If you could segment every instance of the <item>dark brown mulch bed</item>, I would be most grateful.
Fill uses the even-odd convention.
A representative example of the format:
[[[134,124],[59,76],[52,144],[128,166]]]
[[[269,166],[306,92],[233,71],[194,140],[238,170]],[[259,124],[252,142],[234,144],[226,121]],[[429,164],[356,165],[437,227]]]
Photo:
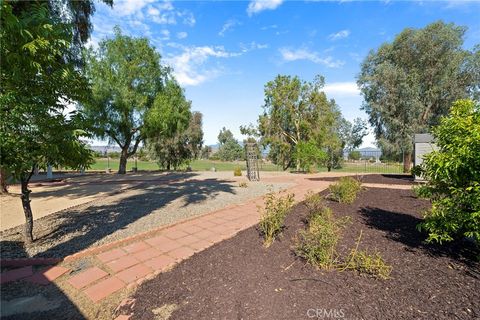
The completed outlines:
[[[297,231],[305,227],[304,222],[306,210],[302,204],[296,206],[286,221],[286,227],[280,240],[267,249],[263,247],[258,231],[253,227],[196,255],[180,264],[172,270],[142,285],[134,295],[137,300],[134,310],[134,319],[153,319],[161,306],[176,304],[177,308],[171,315],[170,319],[299,319],[324,318],[363,319],[480,319],[480,275],[478,263],[472,260],[478,253],[475,248],[470,248],[466,243],[449,245],[443,248],[423,244],[425,235],[416,231],[415,226],[421,221],[419,213],[429,207],[429,202],[415,198],[410,190],[368,189],[363,191],[353,205],[345,205],[327,202],[337,216],[352,216],[352,222],[346,229],[338,251],[350,251],[361,229],[364,232],[360,249],[377,250],[393,268],[391,279],[383,281],[359,275],[353,272],[325,271],[318,270],[296,257],[292,252],[293,240]]]
[[[367,174],[365,175],[359,174],[357,175],[352,175],[352,177],[357,177],[364,183],[392,184],[407,185],[412,184],[414,180],[412,176],[407,174]],[[310,178],[310,180],[317,181],[337,181],[340,177],[322,177],[318,178]]]

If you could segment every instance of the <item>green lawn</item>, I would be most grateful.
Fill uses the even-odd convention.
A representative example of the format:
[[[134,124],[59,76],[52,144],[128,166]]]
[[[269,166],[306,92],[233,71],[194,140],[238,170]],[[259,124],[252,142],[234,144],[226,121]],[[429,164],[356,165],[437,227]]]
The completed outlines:
[[[362,172],[369,173],[388,173],[392,174],[395,173],[400,174],[398,173],[403,173],[403,163],[371,163],[363,161],[358,163],[351,163],[347,162],[343,164],[342,168],[338,169],[334,169],[333,171],[341,172],[345,172],[362,173]]]
[[[205,160],[194,160],[190,165],[194,171],[204,171],[209,170],[213,167],[215,167],[217,171],[233,171],[236,166],[240,166],[242,170],[246,170],[246,165],[245,161],[232,162],[228,162]],[[138,170],[160,170],[156,162],[148,161],[141,161],[137,161]],[[107,170],[107,159],[97,158],[95,163],[91,166],[89,170]],[[260,170],[265,171],[280,171],[283,169],[281,167],[271,164],[260,164]],[[119,159],[109,159],[109,166],[113,171],[118,170],[119,163]],[[127,163],[127,171],[131,170],[135,166],[135,162],[133,159],[129,159]],[[184,166],[182,169],[186,168]]]
[[[367,172],[390,173],[402,173],[403,167],[401,163],[371,163],[367,162],[351,163],[348,162],[343,164],[342,168],[332,170],[339,172],[345,172],[360,173]],[[194,171],[207,171],[214,167],[215,167],[217,171],[233,171],[236,166],[240,166],[242,170],[246,170],[246,165],[245,161],[229,162],[206,160],[195,160],[190,165]],[[138,170],[160,170],[156,162],[148,161],[137,161]],[[91,170],[106,170],[107,166],[107,159],[97,159],[90,169]],[[260,165],[260,171],[282,171],[282,167],[271,164],[264,163]],[[109,159],[109,167],[114,171],[118,170],[119,163],[119,159]],[[130,171],[135,164],[134,159],[129,159],[127,163],[127,170]],[[318,170],[324,172],[328,170],[323,167]],[[181,169],[185,169],[184,165]]]

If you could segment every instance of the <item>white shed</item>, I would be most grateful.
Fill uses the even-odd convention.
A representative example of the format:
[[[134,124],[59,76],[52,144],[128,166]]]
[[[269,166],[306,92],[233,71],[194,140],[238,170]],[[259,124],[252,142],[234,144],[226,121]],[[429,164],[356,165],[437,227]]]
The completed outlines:
[[[426,154],[438,149],[436,145],[433,140],[433,136],[430,134],[415,134],[414,139],[414,166],[420,165],[423,161],[423,156]],[[424,180],[419,176],[415,176],[415,180]]]

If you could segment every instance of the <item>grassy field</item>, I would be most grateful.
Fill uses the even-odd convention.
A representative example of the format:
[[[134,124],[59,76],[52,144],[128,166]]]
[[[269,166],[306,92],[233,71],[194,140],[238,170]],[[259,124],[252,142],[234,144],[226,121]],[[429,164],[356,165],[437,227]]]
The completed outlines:
[[[194,160],[190,165],[193,171],[206,171],[211,170],[212,167],[215,167],[217,171],[233,171],[235,167],[240,166],[242,170],[246,170],[246,165],[245,161],[232,162],[228,162],[205,160]],[[89,170],[106,170],[108,164],[113,171],[118,170],[119,163],[119,159],[110,159],[107,164],[107,159],[96,159],[96,161]],[[156,162],[148,161],[137,161],[138,170],[160,170]],[[280,171],[283,169],[281,167],[271,164],[260,164],[260,170],[265,171]],[[131,159],[127,163],[127,171],[131,170],[135,165],[135,161]],[[183,169],[187,166],[184,166],[180,169]]]
[[[367,172],[390,173],[402,173],[403,168],[401,163],[377,163],[361,162],[353,163],[347,162],[339,169],[335,169],[332,171],[358,173]],[[246,165],[245,161],[232,162],[228,162],[205,160],[195,160],[190,165],[194,171],[206,171],[211,170],[212,167],[215,167],[217,171],[233,171],[235,167],[240,166],[242,170],[246,170]],[[160,170],[156,162],[148,161],[137,161],[138,170]],[[107,159],[97,159],[90,169],[91,170],[106,170],[107,166]],[[260,171],[282,171],[282,167],[267,163],[264,163],[260,165]],[[119,159],[109,159],[109,167],[114,171],[118,170],[119,163]],[[130,171],[135,166],[135,162],[132,158],[127,163],[127,170]],[[318,169],[321,173],[328,170],[323,167]],[[184,167],[180,169],[186,169]]]

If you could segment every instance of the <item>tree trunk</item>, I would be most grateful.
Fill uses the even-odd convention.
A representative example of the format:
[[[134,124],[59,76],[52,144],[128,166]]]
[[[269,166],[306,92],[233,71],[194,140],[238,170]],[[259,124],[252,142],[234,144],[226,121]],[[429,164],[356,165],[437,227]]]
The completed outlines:
[[[404,152],[403,157],[403,172],[405,173],[409,173],[411,169],[411,159],[412,155],[411,151],[407,152]]]
[[[128,155],[128,147],[125,148],[121,150],[120,160],[118,174],[126,174],[126,170]]]
[[[21,177],[21,199],[26,221],[25,220],[24,233],[24,241],[28,244],[33,242],[33,217],[31,208],[30,204],[31,200],[29,199],[29,195],[31,191],[28,188],[29,178]]]
[[[4,194],[8,193],[8,187],[6,181],[6,173],[4,169],[2,168],[0,168],[0,194]]]

